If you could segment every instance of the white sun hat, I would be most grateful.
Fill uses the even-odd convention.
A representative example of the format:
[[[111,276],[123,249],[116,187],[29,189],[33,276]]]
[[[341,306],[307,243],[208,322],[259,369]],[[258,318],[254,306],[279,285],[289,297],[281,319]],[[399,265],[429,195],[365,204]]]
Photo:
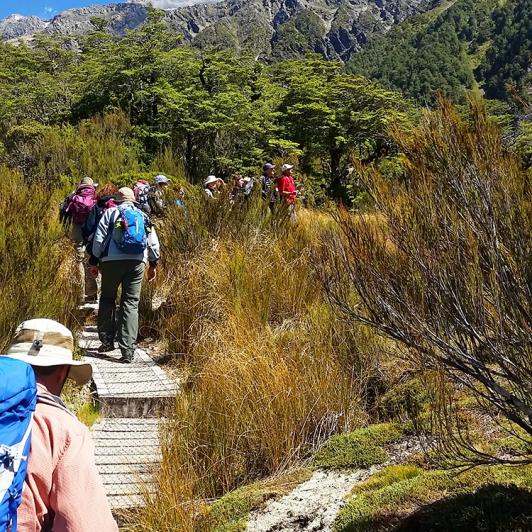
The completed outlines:
[[[70,330],[58,322],[47,319],[32,319],[24,322],[18,326],[11,346],[5,356],[25,362],[36,367],[50,367],[64,365],[70,366],[69,377],[80,386],[89,382],[92,376],[92,364],[73,360],[73,351],[74,345],[73,336]]]
[[[284,172],[286,171],[294,168],[294,166],[289,164],[283,164],[282,168],[282,172]]]
[[[204,187],[208,186],[208,185],[218,181],[220,179],[213,175],[209,175],[204,182]]]

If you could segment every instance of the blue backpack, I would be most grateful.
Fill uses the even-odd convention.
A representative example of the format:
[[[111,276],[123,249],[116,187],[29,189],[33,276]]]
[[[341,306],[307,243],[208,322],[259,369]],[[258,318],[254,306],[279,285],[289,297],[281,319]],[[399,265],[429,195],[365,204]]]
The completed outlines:
[[[120,206],[118,209],[120,214],[114,227],[119,230],[120,238],[115,240],[117,246],[119,250],[126,254],[142,254],[146,250],[147,244],[147,232],[145,215],[138,209],[134,207],[124,207]]]
[[[26,477],[27,463],[30,450],[32,417],[36,406],[37,392],[35,377],[33,370],[29,364],[0,355],[0,531],[17,532],[17,510],[21,502],[23,485]]]

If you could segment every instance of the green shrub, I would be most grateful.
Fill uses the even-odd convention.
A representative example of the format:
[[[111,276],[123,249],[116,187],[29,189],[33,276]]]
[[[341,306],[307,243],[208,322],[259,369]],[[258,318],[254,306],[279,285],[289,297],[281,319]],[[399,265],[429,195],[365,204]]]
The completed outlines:
[[[394,386],[380,397],[377,403],[377,409],[380,416],[384,419],[397,419],[404,420],[417,417],[428,403],[431,398],[426,386],[418,378],[414,378],[402,383],[398,384]]]

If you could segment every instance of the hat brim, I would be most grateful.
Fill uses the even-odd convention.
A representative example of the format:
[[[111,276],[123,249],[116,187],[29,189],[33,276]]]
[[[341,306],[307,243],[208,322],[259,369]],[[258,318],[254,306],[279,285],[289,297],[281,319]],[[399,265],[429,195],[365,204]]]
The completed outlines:
[[[117,204],[121,204],[127,202],[134,203],[132,204],[138,205],[138,203],[136,200],[124,199],[116,199],[116,197],[113,201]]]
[[[74,360],[70,361],[65,361],[64,357],[55,357],[50,355],[42,358],[28,355],[14,353],[5,355],[5,356],[28,363],[30,366],[39,367],[70,366],[68,377],[74,381],[78,386],[82,386],[88,383],[92,377],[92,365],[89,363]]]

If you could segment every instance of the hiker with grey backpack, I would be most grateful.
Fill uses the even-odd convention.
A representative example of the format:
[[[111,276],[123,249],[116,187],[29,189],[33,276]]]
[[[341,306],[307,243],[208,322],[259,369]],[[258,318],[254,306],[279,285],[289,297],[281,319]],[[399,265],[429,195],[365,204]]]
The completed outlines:
[[[93,238],[92,253],[90,260],[91,274],[96,278],[101,271],[101,293],[98,314],[98,332],[101,343],[98,351],[102,353],[114,351],[116,339],[122,355],[122,361],[129,364],[133,361],[138,333],[138,309],[141,291],[146,266],[148,262],[147,277],[150,282],[155,281],[157,264],[160,257],[159,241],[155,229],[146,213],[139,209],[132,189],[125,187],[119,190],[115,198],[116,207],[109,208],[101,218]],[[116,301],[119,287],[122,290],[118,313],[116,313]]]

